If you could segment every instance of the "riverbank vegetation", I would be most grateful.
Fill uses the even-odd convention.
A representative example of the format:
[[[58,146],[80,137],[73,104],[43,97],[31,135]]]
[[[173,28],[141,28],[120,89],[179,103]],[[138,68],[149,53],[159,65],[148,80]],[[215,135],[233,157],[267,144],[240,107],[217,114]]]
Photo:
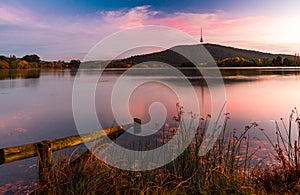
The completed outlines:
[[[272,54],[249,50],[235,48],[212,44],[203,44],[203,45],[211,55],[219,67],[246,67],[255,66],[257,67],[272,66],[276,67],[281,66],[300,66],[300,56],[297,54],[293,55],[279,54]],[[148,54],[137,55],[122,59],[112,59],[112,61],[90,61],[82,63],[82,66],[86,68],[130,68],[138,63],[143,65],[139,67],[159,67],[161,66],[158,62],[166,63],[175,67],[195,67],[195,64],[191,63],[187,58],[174,51],[180,50],[184,50],[194,55],[199,55],[195,52],[201,52],[204,49],[199,45],[183,45],[161,51]],[[8,57],[0,55],[0,69],[18,69],[41,68],[64,69],[68,68],[75,69],[81,65],[81,60],[71,60],[70,62],[60,61],[42,61],[39,56],[35,54],[32,55],[26,55],[21,58],[18,58],[13,55]],[[210,66],[212,63],[209,57],[204,58],[210,62],[194,62],[202,66]]]
[[[35,54],[31,55],[26,55],[21,58],[17,58],[17,57],[13,55],[8,57],[4,56],[0,56],[0,69],[25,69],[50,68],[60,69],[65,68],[78,68],[81,63],[80,60],[71,60],[70,62],[58,61],[41,61],[39,56]]]
[[[250,59],[246,59],[242,57],[226,58],[222,60],[220,60],[216,62],[219,67],[238,67],[253,66],[257,66],[261,67],[266,66],[299,66],[300,64],[300,60],[294,60],[290,57],[283,58],[280,56],[278,56],[274,58],[260,58]]]
[[[86,154],[70,166],[70,159],[74,158],[75,152],[71,156],[62,155],[57,159],[56,164],[49,172],[47,180],[44,184],[38,186],[34,193],[43,194],[295,194],[300,193],[299,141],[300,133],[294,142],[292,136],[292,124],[295,123],[299,130],[300,126],[300,120],[296,110],[294,110],[290,117],[287,125],[282,121],[284,125],[284,129],[280,129],[277,121],[274,133],[276,138],[274,142],[266,133],[264,129],[260,129],[255,122],[247,126],[239,134],[237,130],[227,131],[226,126],[229,119],[229,113],[226,114],[226,119],[222,127],[222,131],[212,149],[203,156],[198,155],[199,148],[205,136],[207,123],[210,119],[209,115],[205,118],[200,118],[193,143],[176,159],[163,167],[157,169],[141,172],[134,172],[122,170],[109,166],[98,159],[90,153]],[[251,138],[248,133],[256,129],[264,134],[269,142],[268,153],[273,155],[271,160],[265,157],[258,161],[257,154],[262,150],[261,146],[251,146]],[[176,117],[178,123],[181,117]]]

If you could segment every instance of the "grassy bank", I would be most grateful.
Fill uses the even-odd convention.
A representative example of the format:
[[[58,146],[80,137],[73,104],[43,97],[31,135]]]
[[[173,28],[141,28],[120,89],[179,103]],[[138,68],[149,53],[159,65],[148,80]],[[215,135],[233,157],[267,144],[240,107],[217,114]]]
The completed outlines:
[[[300,193],[299,167],[299,139],[292,142],[292,123],[296,122],[299,129],[299,119],[296,110],[291,115],[288,123],[283,130],[280,130],[276,121],[276,141],[272,141],[265,132],[261,129],[270,143],[271,147],[269,149],[275,159],[274,163],[265,163],[261,161],[252,162],[256,159],[256,154],[260,148],[254,149],[250,147],[250,141],[249,130],[257,127],[257,123],[253,123],[248,126],[238,135],[235,130],[227,131],[226,127],[229,117],[228,113],[222,128],[223,130],[213,147],[206,155],[202,156],[198,155],[199,148],[204,138],[210,116],[200,119],[199,127],[196,128],[196,134],[193,143],[175,160],[160,168],[148,171],[136,172],[121,170],[107,165],[90,153],[86,154],[70,166],[70,159],[75,156],[60,155],[55,165],[49,172],[47,178],[47,182],[37,187],[35,193],[40,194],[278,194],[293,194]],[[176,118],[177,122],[181,123],[180,114]]]

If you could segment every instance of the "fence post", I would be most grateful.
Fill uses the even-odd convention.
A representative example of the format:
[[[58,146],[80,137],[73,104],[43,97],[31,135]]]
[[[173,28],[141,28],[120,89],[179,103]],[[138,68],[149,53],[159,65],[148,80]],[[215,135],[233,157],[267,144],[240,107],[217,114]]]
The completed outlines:
[[[4,150],[2,149],[0,149],[0,165],[4,163],[5,161],[5,157]]]
[[[46,141],[39,142],[37,145],[37,150],[39,162],[39,168],[38,179],[39,183],[42,183],[47,181],[46,177],[47,173],[50,169],[52,167],[53,163],[52,151],[51,144],[49,141],[45,140]]]
[[[141,119],[137,118],[134,118],[134,134],[142,133],[141,132]]]

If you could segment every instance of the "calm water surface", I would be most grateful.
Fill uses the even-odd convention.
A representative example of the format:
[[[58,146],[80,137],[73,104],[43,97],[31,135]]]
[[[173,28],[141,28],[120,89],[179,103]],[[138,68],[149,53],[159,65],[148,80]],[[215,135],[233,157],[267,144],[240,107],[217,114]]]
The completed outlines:
[[[0,70],[0,148],[19,145],[78,134],[73,118],[72,107],[72,88],[76,72],[68,70],[24,70],[16,71]],[[296,107],[300,109],[300,69],[294,68],[267,68],[263,69],[251,68],[233,69],[225,68],[221,70],[224,77],[227,101],[227,110],[230,114],[228,129],[243,130],[244,126],[256,122],[270,135],[275,129],[274,121],[282,118],[287,121],[292,109]],[[171,76],[155,77],[156,82],[149,82],[138,87],[131,96],[129,109],[132,116],[141,118],[145,123],[151,119],[148,112],[149,106],[154,102],[161,102],[167,110],[167,123],[172,123],[172,118],[176,113],[176,105],[178,99],[173,91],[161,83],[171,82],[179,87],[183,94],[187,87],[181,83],[181,79]],[[103,127],[109,127],[114,124],[114,119],[110,104],[112,90],[122,71],[110,71],[104,73],[98,83],[95,102],[98,117]],[[0,186],[10,183],[29,183],[36,180],[36,158],[0,165]],[[202,117],[211,112],[211,106],[209,90],[199,75],[194,75],[193,71],[187,70],[186,74],[196,90],[199,102]],[[83,82],[89,82],[89,78],[98,77],[99,70],[82,70],[76,73]],[[263,139],[259,129],[255,128],[250,132],[251,136]],[[132,81],[145,78],[141,74],[129,77]]]

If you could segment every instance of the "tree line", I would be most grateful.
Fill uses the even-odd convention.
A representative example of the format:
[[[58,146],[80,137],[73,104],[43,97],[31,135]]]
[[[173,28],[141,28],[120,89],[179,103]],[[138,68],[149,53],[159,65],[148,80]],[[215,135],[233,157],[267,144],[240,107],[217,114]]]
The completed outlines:
[[[247,59],[240,57],[228,58],[222,59],[224,60],[219,60],[216,62],[218,66],[223,67],[230,67],[249,66],[299,66],[300,64],[300,60],[298,60],[296,61],[291,58],[286,57],[286,58],[280,57],[282,56],[278,56],[274,58],[263,58]]]
[[[13,55],[8,57],[0,55],[0,69],[21,69],[40,68],[53,68],[57,69],[72,68],[79,68],[81,61],[79,60],[71,60],[70,62],[60,61],[41,61],[39,56],[35,54],[31,55],[26,55],[21,58],[17,58],[17,57]]]
[[[75,69],[79,68],[81,61],[79,60],[71,60],[70,62],[60,61],[41,61],[39,56],[35,54],[31,55],[26,55],[21,58],[17,58],[17,57],[13,55],[8,57],[0,55],[0,69],[20,69],[41,68],[64,69],[68,68]],[[300,66],[300,59],[294,60],[291,58],[278,56],[274,58],[263,58],[247,59],[242,57],[226,58],[222,60],[217,60],[216,62],[219,67],[231,67],[254,66]],[[126,60],[116,60],[110,62],[106,68],[128,68],[132,67],[135,63],[124,61]],[[193,67],[194,65],[190,62],[180,64],[180,67]],[[99,62],[95,62],[96,65],[99,66]],[[88,67],[88,64],[85,65]]]

